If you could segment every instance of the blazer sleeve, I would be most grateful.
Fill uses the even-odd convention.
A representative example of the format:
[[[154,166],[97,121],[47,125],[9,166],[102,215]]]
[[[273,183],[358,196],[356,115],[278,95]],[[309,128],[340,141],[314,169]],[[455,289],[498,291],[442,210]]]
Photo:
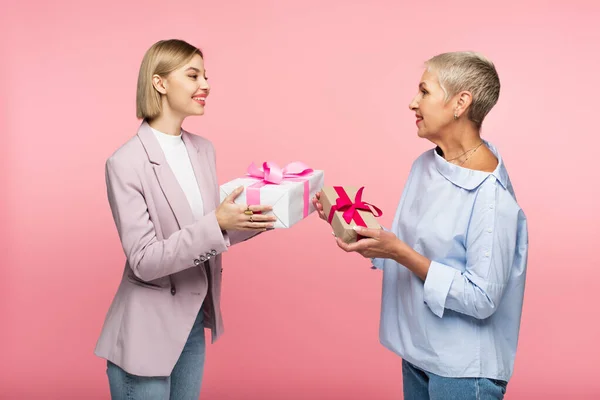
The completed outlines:
[[[158,240],[154,225],[150,219],[141,184],[141,180],[135,168],[111,157],[106,161],[106,181],[108,198],[111,210],[119,235],[122,246],[130,267],[138,278],[145,281],[151,281],[195,266],[200,263],[198,259],[201,254],[210,253],[214,255],[227,251],[227,243],[218,223],[214,211],[205,215],[193,224],[185,227],[163,240]]]

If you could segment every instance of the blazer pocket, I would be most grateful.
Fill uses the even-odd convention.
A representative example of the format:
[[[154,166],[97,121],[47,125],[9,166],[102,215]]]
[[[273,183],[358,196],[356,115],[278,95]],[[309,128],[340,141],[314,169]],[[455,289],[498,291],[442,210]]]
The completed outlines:
[[[166,288],[162,286],[157,283],[153,282],[146,282],[141,280],[134,276],[128,274],[127,276],[127,280],[135,285],[150,289],[157,290],[162,290]]]

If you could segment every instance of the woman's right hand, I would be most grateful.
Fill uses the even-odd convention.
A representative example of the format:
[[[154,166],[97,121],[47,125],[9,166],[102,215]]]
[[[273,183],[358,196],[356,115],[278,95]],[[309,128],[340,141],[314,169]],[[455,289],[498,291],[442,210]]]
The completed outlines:
[[[320,201],[321,192],[317,192],[315,196],[312,200],[313,205],[318,213],[320,218],[324,220],[324,221],[328,221],[327,217],[323,211],[323,207]]]
[[[216,217],[220,227],[223,230],[256,231],[264,231],[268,229],[272,229],[274,225],[273,222],[278,219],[274,216],[264,215],[265,212],[272,211],[272,206],[256,205],[247,206],[235,203],[235,199],[243,192],[244,187],[240,186],[233,191],[230,195],[226,197],[216,210]],[[244,213],[249,208],[255,214],[249,215]],[[261,211],[262,214],[256,214]]]

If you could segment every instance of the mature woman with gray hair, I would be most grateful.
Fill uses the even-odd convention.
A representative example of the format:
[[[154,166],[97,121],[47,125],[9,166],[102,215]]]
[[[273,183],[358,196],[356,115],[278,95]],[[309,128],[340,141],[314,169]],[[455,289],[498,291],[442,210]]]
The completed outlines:
[[[356,228],[365,239],[349,245],[337,239],[338,245],[347,252],[356,252],[371,259],[374,267],[383,270],[383,286],[380,343],[403,358],[403,385],[405,399],[502,399],[513,370],[522,310],[527,260],[528,238],[526,218],[518,204],[506,169],[498,150],[480,136],[482,122],[499,98],[500,82],[494,65],[480,54],[469,52],[439,54],[428,61],[419,85],[419,91],[408,107],[415,112],[418,135],[437,145],[417,158],[411,169],[390,231]],[[318,196],[313,201],[324,218]]]

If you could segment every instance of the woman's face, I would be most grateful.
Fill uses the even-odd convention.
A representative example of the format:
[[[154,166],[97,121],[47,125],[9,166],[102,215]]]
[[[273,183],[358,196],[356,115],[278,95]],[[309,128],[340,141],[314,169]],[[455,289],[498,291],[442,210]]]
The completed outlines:
[[[203,115],[207,97],[210,91],[210,87],[207,82],[206,74],[202,57],[196,53],[190,61],[180,68],[172,72],[163,79],[159,81],[155,79],[154,83],[159,85],[158,89],[166,98],[167,104],[171,111],[183,118],[194,115]],[[159,90],[161,84],[163,90]]]
[[[445,127],[452,123],[454,118],[454,100],[445,101],[445,93],[439,84],[437,74],[426,70],[423,74],[419,86],[419,91],[409,105],[409,108],[415,112],[418,131],[418,136],[424,138],[432,138],[437,136],[443,131]]]

